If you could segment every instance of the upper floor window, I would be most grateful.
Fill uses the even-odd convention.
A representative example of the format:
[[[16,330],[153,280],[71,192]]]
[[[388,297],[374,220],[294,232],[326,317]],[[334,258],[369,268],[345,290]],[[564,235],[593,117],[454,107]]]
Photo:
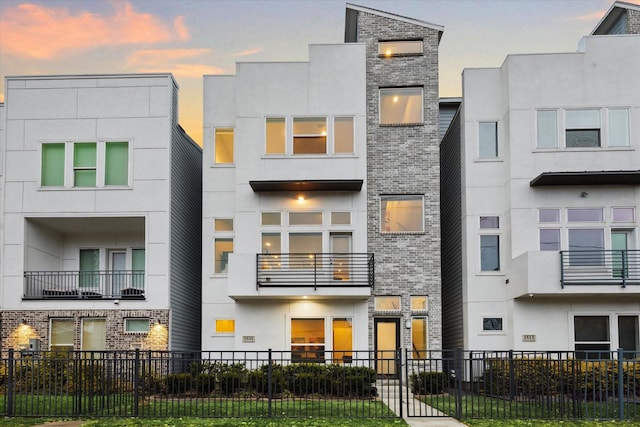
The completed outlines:
[[[98,187],[122,185],[129,185],[129,143],[125,141],[100,141],[96,142],[82,142],[46,143],[42,144],[41,171],[41,186],[46,187]],[[100,164],[98,159],[104,159]]]
[[[498,139],[497,122],[479,122],[479,158],[493,158],[498,157]]]
[[[423,54],[423,40],[396,40],[394,41],[380,41],[378,44],[378,55],[388,57],[402,55],[414,55]]]
[[[234,129],[230,128],[217,128],[215,131],[215,138],[214,142],[215,150],[215,164],[229,164],[234,163]]]
[[[630,145],[629,116],[629,108],[592,108],[590,109],[576,109],[564,110],[564,115],[558,115],[559,109],[549,109],[537,110],[537,137],[536,144],[537,148],[556,148],[561,146],[562,141],[558,141],[559,118],[564,117],[564,148],[571,148],[625,147]]]
[[[601,147],[600,122],[600,110],[592,109],[584,110],[566,110],[565,115],[566,139],[566,147]]]
[[[498,233],[499,225],[499,216],[481,216],[479,221],[480,229],[480,271],[500,271],[500,237]]]
[[[275,118],[266,118],[266,154],[284,154],[286,147],[286,123],[284,117],[279,117]]]
[[[354,121],[353,117],[334,117],[334,153],[343,153],[348,154],[354,152]]]
[[[381,232],[386,233],[420,232],[424,232],[424,213],[423,204],[424,206],[423,196],[419,195],[383,195],[381,198]]]
[[[423,87],[404,87],[402,88],[384,88],[380,89],[379,119],[381,125],[419,124],[423,123]]]
[[[233,225],[233,219],[229,218],[214,218],[214,231],[215,235],[214,242],[214,273],[221,274],[228,274],[229,254],[234,252]]]
[[[302,118],[293,118],[293,154],[327,154],[327,126],[325,117],[306,117]]]

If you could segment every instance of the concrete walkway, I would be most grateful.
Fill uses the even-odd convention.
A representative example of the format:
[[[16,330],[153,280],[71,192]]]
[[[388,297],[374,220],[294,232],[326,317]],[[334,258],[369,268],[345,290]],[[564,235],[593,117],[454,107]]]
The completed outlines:
[[[454,418],[445,416],[445,414],[415,398],[412,394],[409,387],[403,387],[402,403],[400,400],[400,388],[397,380],[390,380],[384,379],[376,381],[376,385],[379,393],[383,398],[383,402],[388,405],[390,409],[398,415],[402,412],[403,418],[408,425],[412,427],[464,427],[467,425],[460,422]]]

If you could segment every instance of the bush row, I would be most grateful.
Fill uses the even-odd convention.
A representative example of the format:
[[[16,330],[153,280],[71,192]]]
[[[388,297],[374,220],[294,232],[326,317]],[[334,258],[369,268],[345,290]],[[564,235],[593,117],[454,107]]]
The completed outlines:
[[[534,397],[548,395],[566,394],[576,398],[597,399],[607,396],[614,396],[618,394],[619,380],[619,361],[602,361],[566,360],[561,361],[541,358],[522,358],[510,361],[506,359],[490,359],[485,362],[485,368],[482,377],[485,393],[494,396],[519,396]],[[640,363],[636,361],[622,362],[622,383],[625,395],[640,396]]]
[[[420,395],[443,394],[449,385],[449,378],[446,372],[420,372],[418,373],[411,374],[409,379],[411,388],[413,394]]]

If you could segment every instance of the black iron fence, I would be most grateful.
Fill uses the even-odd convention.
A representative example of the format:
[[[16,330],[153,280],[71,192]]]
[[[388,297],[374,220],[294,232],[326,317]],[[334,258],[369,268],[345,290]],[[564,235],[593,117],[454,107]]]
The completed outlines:
[[[29,271],[24,273],[24,288],[23,299],[98,299],[102,298],[113,299],[119,298],[126,299],[145,299],[145,270],[126,271],[122,270],[107,270],[105,271]]]
[[[436,417],[511,419],[607,419],[640,421],[640,362],[633,352],[618,351],[601,353],[599,358],[584,359],[572,352],[469,351],[463,350],[419,352],[425,358],[415,359],[412,351],[383,352],[365,351],[335,352],[325,351],[325,357],[314,362],[301,362],[290,351],[162,352],[138,351],[75,352],[4,352],[0,360],[0,416],[129,417],[153,418],[170,417],[349,417],[353,418]]]
[[[561,286],[574,285],[617,285],[623,287],[630,285],[640,285],[640,250],[574,250],[570,251],[560,251],[561,261]]]

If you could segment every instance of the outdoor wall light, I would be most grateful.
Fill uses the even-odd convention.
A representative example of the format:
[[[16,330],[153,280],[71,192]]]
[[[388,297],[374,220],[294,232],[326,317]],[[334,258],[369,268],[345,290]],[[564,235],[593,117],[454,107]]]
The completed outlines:
[[[26,319],[22,318],[20,321],[21,326],[22,325],[26,325],[27,323]]]
[[[589,193],[585,191],[581,192],[580,196],[581,198],[585,198],[587,197]]]
[[[411,320],[406,320],[405,323],[405,327],[408,329],[412,328],[411,327]]]

